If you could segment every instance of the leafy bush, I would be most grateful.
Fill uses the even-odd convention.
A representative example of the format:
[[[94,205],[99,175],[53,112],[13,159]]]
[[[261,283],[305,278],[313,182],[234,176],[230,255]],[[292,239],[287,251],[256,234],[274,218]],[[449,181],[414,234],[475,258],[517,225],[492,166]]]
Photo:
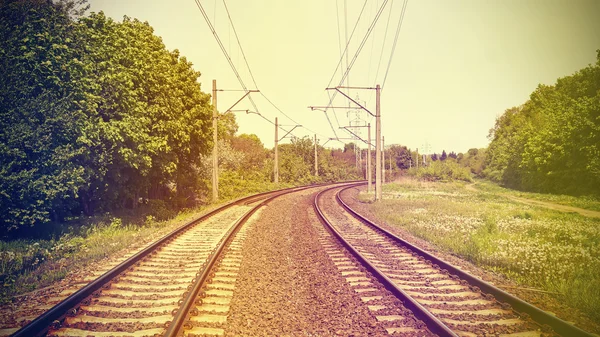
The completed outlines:
[[[506,110],[497,120],[489,135],[491,141],[487,153],[485,176],[494,181],[511,188],[533,192],[567,194],[575,196],[586,195],[600,196],[600,125],[598,117],[600,109],[600,51],[599,49],[596,63],[583,68],[572,75],[560,78],[551,86],[540,84],[523,105]]]
[[[421,167],[418,170],[414,168],[409,170],[409,174],[414,175],[421,179],[429,181],[442,181],[461,180],[471,182],[472,180],[469,169],[459,165],[454,159],[448,158],[447,160],[441,161],[433,161],[429,166]]]
[[[149,210],[148,215],[153,217],[155,219],[161,221],[168,220],[176,215],[176,211],[173,210],[167,207],[167,204],[163,200],[153,199],[149,199],[146,206]]]

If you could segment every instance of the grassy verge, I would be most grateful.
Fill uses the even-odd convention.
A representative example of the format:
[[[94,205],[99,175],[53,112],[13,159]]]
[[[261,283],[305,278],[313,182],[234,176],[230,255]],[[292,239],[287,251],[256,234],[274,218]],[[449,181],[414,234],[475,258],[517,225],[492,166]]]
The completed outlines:
[[[150,216],[143,220],[130,216],[124,217],[112,217],[104,216],[87,219],[86,223],[76,223],[71,225],[71,230],[56,239],[47,239],[0,241],[0,274],[2,285],[0,292],[0,303],[6,303],[13,296],[48,286],[64,278],[68,272],[109,256],[135,244],[139,244],[147,238],[160,236],[196,217],[205,207],[190,211],[182,212],[172,219],[165,221],[156,221],[154,217]]]
[[[52,228],[45,228],[50,233],[43,236],[51,238],[41,238],[22,240],[0,241],[0,304],[10,301],[13,296],[25,293],[48,286],[64,278],[69,272],[112,255],[126,248],[138,245],[149,238],[157,238],[195,218],[209,209],[214,208],[226,202],[243,196],[293,186],[289,184],[280,184],[248,182],[243,189],[238,186],[245,186],[234,180],[230,182],[226,180],[222,185],[222,192],[219,204],[207,205],[191,210],[184,211],[173,217],[173,212],[168,212],[162,204],[148,206],[156,217],[145,211],[137,214],[106,215],[76,220],[66,224],[54,224]],[[172,218],[164,221],[157,221],[157,218]]]
[[[520,284],[562,294],[566,303],[587,313],[595,320],[600,320],[600,239],[600,219],[583,217],[577,214],[565,213],[515,202],[487,190],[473,191],[464,188],[468,184],[461,182],[437,183],[406,180],[396,184],[389,184],[383,187],[384,197],[382,202],[370,205],[374,211],[390,224],[401,226],[415,235],[435,244],[444,250],[458,255],[484,268],[501,273]]]
[[[541,193],[525,192],[508,189],[497,185],[488,181],[480,180],[475,185],[476,188],[482,191],[493,193],[500,193],[531,199],[548,202],[595,211],[600,211],[600,201],[599,197],[589,196],[576,197],[568,195],[543,194]]]

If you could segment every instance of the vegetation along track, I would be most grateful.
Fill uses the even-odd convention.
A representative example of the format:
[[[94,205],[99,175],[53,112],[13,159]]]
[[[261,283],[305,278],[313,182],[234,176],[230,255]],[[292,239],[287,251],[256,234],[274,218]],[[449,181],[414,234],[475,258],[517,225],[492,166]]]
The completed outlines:
[[[201,314],[200,309],[210,313],[219,312],[220,305],[227,305],[228,278],[236,267],[235,254],[235,249],[244,235],[236,236],[236,234],[253,213],[277,196],[309,188],[308,186],[258,194],[231,202],[177,229],[104,274],[76,292],[16,332],[12,336],[143,336],[174,335],[184,328],[194,328],[194,319],[189,316]],[[219,275],[215,275],[210,269],[219,259],[222,267]],[[221,253],[227,250],[229,261],[222,261]],[[214,296],[209,300],[197,300],[208,294]],[[205,283],[211,283],[207,289],[201,289]],[[209,320],[215,318],[206,314]]]
[[[405,241],[365,218],[353,210],[339,196],[347,187],[333,187],[316,194],[314,201],[315,210],[323,222],[338,239],[366,269],[392,292],[426,324],[430,331],[442,336],[552,336],[556,335],[569,336],[593,336],[588,333],[541,310],[463,271]]]

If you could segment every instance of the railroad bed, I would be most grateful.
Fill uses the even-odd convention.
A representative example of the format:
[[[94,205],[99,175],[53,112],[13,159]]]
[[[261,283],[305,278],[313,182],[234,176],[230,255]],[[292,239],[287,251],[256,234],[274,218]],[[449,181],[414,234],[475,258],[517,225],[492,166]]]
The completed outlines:
[[[246,230],[245,224],[256,211],[276,197],[308,188],[301,187],[259,194],[238,200],[211,212],[177,229],[83,287],[19,330],[13,336],[36,336],[41,335],[58,336],[153,336],[178,332],[183,326],[205,321],[209,323],[220,320],[218,313],[228,312],[228,302],[231,297],[236,268],[239,267],[239,257],[235,257],[235,250],[239,248]],[[217,275],[210,270],[218,263],[220,270]],[[210,296],[210,300],[199,301],[198,297]],[[203,333],[196,328],[191,331]],[[224,261],[223,252],[228,254]]]
[[[443,336],[554,336],[560,334],[566,336],[591,336],[591,335],[506,293],[463,271],[411,245],[358,214],[343,201],[339,194],[346,188],[329,188],[315,198],[314,205],[322,220],[351,253],[368,269],[370,273],[380,280],[420,318],[425,322],[431,331]],[[400,325],[405,318],[401,316],[396,318]],[[385,310],[382,306],[376,310]]]
[[[562,335],[567,336],[590,336],[565,322],[548,321],[552,328],[538,323],[521,311],[521,305],[497,300],[498,294],[483,286],[486,292],[481,291],[471,278],[436,260],[408,246],[352,211],[339,197],[338,192],[358,183],[336,185],[304,187],[266,193],[238,200],[212,212],[176,230],[90,283],[16,333],[15,336],[237,336],[283,335],[288,336],[509,336],[518,337]],[[531,316],[539,321],[535,311]]]

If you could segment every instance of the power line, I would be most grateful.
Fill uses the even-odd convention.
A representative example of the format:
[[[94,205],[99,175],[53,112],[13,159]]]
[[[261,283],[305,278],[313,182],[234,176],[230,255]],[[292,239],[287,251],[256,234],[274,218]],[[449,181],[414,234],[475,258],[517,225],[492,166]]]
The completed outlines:
[[[359,23],[367,3],[367,0],[365,0],[362,7],[356,22],[350,35],[350,39],[347,39],[345,47],[343,53],[340,54],[340,58],[332,76],[329,81],[327,87],[330,86],[339,68],[341,73],[342,70],[341,65],[344,59],[344,55],[347,54],[350,42],[354,34]],[[335,136],[338,137],[334,127],[327,113],[327,107],[324,111],[326,117]],[[341,38],[340,36],[339,21],[339,13],[337,0],[336,1],[336,16],[338,19],[338,42]],[[332,95],[328,93],[330,100],[328,106],[332,103],[334,96],[335,98],[336,93]],[[339,129],[340,125],[337,116],[334,109],[333,114],[336,120]]]
[[[344,0],[344,14],[345,34],[345,38],[347,41],[348,46],[351,40],[352,39],[348,39],[348,33],[347,22],[348,24],[347,15],[347,0]],[[346,67],[348,67],[348,53],[345,54],[346,62]],[[349,86],[349,76],[347,79],[347,86]],[[349,94],[349,90],[348,88],[348,92]]]
[[[340,57],[340,58],[342,57],[341,40],[340,26],[339,17],[339,11],[338,0],[336,0],[336,15],[337,23],[338,41],[338,46]],[[336,70],[337,72],[337,67]]]
[[[245,54],[238,35],[234,25],[225,0],[222,0],[229,20],[234,32],[235,37],[243,57],[245,63],[255,87],[258,89],[258,86],[250,67]],[[278,107],[260,90],[261,95],[278,111],[284,116],[294,123],[296,124],[300,124],[285,113]],[[317,133],[313,131],[307,127],[303,126],[305,129],[322,137],[327,137]],[[259,114],[262,117],[266,119],[265,117]]]
[[[376,73],[374,78],[374,82],[377,83],[377,80],[380,69],[382,58],[383,60],[384,51],[387,39],[387,35],[390,21],[392,15],[394,2],[392,1],[389,12],[386,24],[386,26],[382,43],[379,59],[377,68]],[[369,97],[366,101],[371,102],[372,97],[374,92],[370,92]],[[372,116],[371,115],[370,121],[372,120]]]
[[[212,25],[208,16],[199,0],[195,0],[196,3],[202,14],[218,44],[235,74],[243,89],[247,92],[247,88],[228,54],[228,53],[219,37],[213,25]]]
[[[249,90],[243,81],[241,77],[217,33],[201,3],[197,0],[195,0],[196,3],[215,38],[240,84],[247,94]],[[238,36],[232,21],[230,14],[226,5],[225,0],[223,0],[224,5],[229,19],[238,43],[246,64],[251,75],[254,85],[258,89],[256,82],[249,66],[242,47]],[[262,115],[258,110],[255,103],[250,95],[248,95],[251,102],[255,110],[257,115],[268,121],[269,123],[274,124],[274,123]],[[283,130],[287,132],[287,130],[279,126],[279,129]],[[262,95],[272,104],[269,99]],[[279,108],[278,110],[283,113]],[[284,114],[288,118],[290,117]]]
[[[247,92],[248,90],[235,66],[217,33],[208,16],[202,5],[199,0],[195,0],[195,1],[203,16],[221,49],[238,80],[243,89]],[[258,110],[254,102],[250,96],[250,100],[255,110],[259,111]]]
[[[385,32],[379,59],[377,70],[376,69],[375,81],[377,81],[378,74],[379,72],[382,59],[385,45],[386,39],[387,41],[387,36],[390,20],[393,7],[393,1],[392,4],[390,6],[390,12],[388,16],[388,20],[387,20]]]
[[[375,39],[375,35],[372,40],[371,48],[370,53],[369,60],[369,64],[367,76],[367,83],[370,83],[371,66],[372,64],[373,55]],[[372,11],[375,7],[377,4],[371,6],[371,14],[373,14]],[[389,19],[388,17],[388,21],[389,23]]]
[[[294,123],[299,125],[301,123],[299,123],[290,117],[285,113],[276,105],[261,91],[260,94],[278,111],[287,118]],[[312,130],[307,127],[303,125],[303,128],[311,132],[312,133],[319,135],[319,136],[327,138],[327,136],[325,136]]]
[[[223,3],[228,17],[232,28],[233,28],[234,34],[241,51],[243,58],[248,69],[250,75],[255,87],[258,89],[258,87],[256,81],[249,65],[246,57],[242,47],[236,30],[231,17],[225,0],[223,0]]]
[[[387,77],[393,57],[397,42],[399,34],[403,21],[408,2],[408,0],[405,0],[403,4],[403,5],[400,17],[398,24],[394,41],[390,57],[384,78],[381,88],[383,89],[384,88]]]
[[[388,0],[385,0],[382,4],[373,21],[369,27],[354,56],[352,60],[346,70],[338,85],[338,87],[342,85],[346,77],[349,73],[360,53],[372,31],[374,27],[378,21],[384,9],[387,4]],[[330,96],[330,100],[328,106],[332,105],[333,100],[337,94],[337,90]],[[364,11],[364,5],[363,8]],[[362,9],[361,12],[362,15]],[[337,67],[336,70],[337,72]],[[334,114],[335,116],[335,111]]]
[[[236,30],[232,20],[227,6],[225,0],[223,0],[223,3],[232,29],[233,29],[235,37],[241,52],[244,60],[247,67],[252,80],[256,89],[259,90],[252,72],[249,66],[244,52],[242,47]],[[259,111],[258,110],[254,101],[251,95],[248,96],[248,97],[255,110]],[[238,55],[238,61],[239,59],[239,53]]]
[[[371,24],[368,29],[366,34],[358,48],[343,77],[340,82],[340,86],[343,82],[348,75],[351,69],[354,64],[372,31],[387,4],[388,0],[385,0],[376,16]]]
[[[340,59],[329,82],[327,86],[329,87],[334,78],[337,71],[343,61],[343,57],[346,52],[347,54],[348,46],[349,48],[349,43],[352,38],[360,20],[363,12],[365,8],[367,1],[368,0],[365,0],[365,1],[362,8],[351,34],[349,39],[346,44],[344,51],[340,57]]]

